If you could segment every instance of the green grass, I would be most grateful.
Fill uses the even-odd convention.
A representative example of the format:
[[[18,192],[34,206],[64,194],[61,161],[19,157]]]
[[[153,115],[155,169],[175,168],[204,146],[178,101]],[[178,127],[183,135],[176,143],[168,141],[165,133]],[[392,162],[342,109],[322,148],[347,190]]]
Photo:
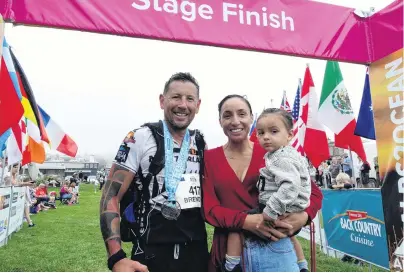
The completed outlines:
[[[82,185],[80,191],[80,204],[72,206],[58,205],[57,210],[50,210],[31,216],[36,226],[28,229],[26,222],[20,231],[14,234],[8,244],[0,249],[0,271],[14,272],[20,271],[108,271],[106,264],[106,251],[99,228],[99,211],[98,204],[100,197],[100,192],[95,193],[92,185]],[[336,271],[340,272],[361,271],[368,271],[369,267],[361,267],[350,264],[343,263],[337,259],[323,255],[317,248],[317,271]],[[309,242],[302,239],[301,242],[307,259],[309,260]],[[213,228],[208,226],[209,239],[211,243]],[[130,253],[130,244],[124,244],[125,252]],[[373,266],[372,271],[379,270]]]

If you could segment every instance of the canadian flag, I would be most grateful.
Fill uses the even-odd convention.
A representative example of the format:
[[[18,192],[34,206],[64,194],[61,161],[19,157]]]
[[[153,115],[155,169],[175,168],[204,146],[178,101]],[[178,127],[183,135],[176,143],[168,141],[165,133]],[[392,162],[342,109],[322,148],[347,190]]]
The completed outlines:
[[[307,67],[305,73],[302,89],[301,100],[301,108],[302,106],[301,118],[303,123],[299,130],[299,139],[304,139],[303,148],[306,155],[312,164],[316,168],[324,161],[330,157],[327,137],[323,126],[318,119],[318,100],[314,84],[309,67]]]

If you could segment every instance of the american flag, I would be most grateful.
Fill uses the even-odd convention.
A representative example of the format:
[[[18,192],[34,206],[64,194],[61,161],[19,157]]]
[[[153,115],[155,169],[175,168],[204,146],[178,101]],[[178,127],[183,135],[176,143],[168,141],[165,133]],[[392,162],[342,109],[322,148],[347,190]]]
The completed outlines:
[[[294,136],[292,140],[291,141],[291,145],[299,152],[303,155],[304,155],[303,144],[299,139],[299,133],[298,135],[299,130],[299,126],[301,123],[301,118],[299,121],[300,115],[300,110],[301,88],[302,84],[301,83],[301,79],[299,79],[299,82],[295,97],[295,98],[292,111],[292,115],[294,123],[293,128],[293,132]]]
[[[294,123],[296,123],[298,121],[300,113],[300,91],[301,87],[300,80],[299,81],[299,85],[296,93],[294,102],[292,111],[292,115]]]
[[[280,109],[282,109],[290,113],[293,111],[291,109],[289,103],[286,96],[286,91],[283,91],[283,96],[281,104]]]

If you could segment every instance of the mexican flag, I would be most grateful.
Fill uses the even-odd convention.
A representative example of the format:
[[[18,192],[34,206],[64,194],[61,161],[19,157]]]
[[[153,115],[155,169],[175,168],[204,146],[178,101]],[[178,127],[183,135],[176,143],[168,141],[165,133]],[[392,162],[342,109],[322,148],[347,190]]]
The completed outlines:
[[[354,135],[354,131],[356,126],[356,122],[346,87],[345,87],[342,75],[338,62],[328,61],[326,66],[320,101],[318,114],[319,120],[335,134],[335,146],[347,149],[350,149],[362,158],[362,160],[366,161],[366,156],[361,139],[359,136]]]

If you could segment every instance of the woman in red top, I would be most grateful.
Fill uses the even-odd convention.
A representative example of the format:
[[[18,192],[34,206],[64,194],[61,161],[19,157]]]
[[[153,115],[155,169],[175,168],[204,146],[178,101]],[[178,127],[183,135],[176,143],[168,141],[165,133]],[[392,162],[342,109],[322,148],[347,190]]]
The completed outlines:
[[[40,184],[35,190],[35,196],[37,200],[37,203],[40,204],[40,207],[45,210],[49,209],[49,207],[45,205],[49,200],[47,189],[45,184],[44,183],[40,183]]]
[[[222,271],[227,249],[227,236],[229,230],[238,231],[245,230],[253,233],[261,237],[265,237],[271,240],[277,240],[294,234],[316,216],[317,212],[321,207],[322,199],[322,193],[312,181],[310,205],[304,212],[290,214],[277,220],[274,228],[265,225],[262,214],[247,214],[246,211],[256,208],[258,204],[258,192],[256,186],[259,176],[259,169],[264,166],[263,158],[266,152],[258,144],[256,145],[247,138],[253,119],[250,103],[244,97],[237,95],[231,95],[224,98],[219,105],[220,124],[225,134],[228,138],[228,142],[223,146],[206,151],[205,156],[205,180],[203,184],[203,210],[206,221],[215,227],[209,269],[211,271]]]

